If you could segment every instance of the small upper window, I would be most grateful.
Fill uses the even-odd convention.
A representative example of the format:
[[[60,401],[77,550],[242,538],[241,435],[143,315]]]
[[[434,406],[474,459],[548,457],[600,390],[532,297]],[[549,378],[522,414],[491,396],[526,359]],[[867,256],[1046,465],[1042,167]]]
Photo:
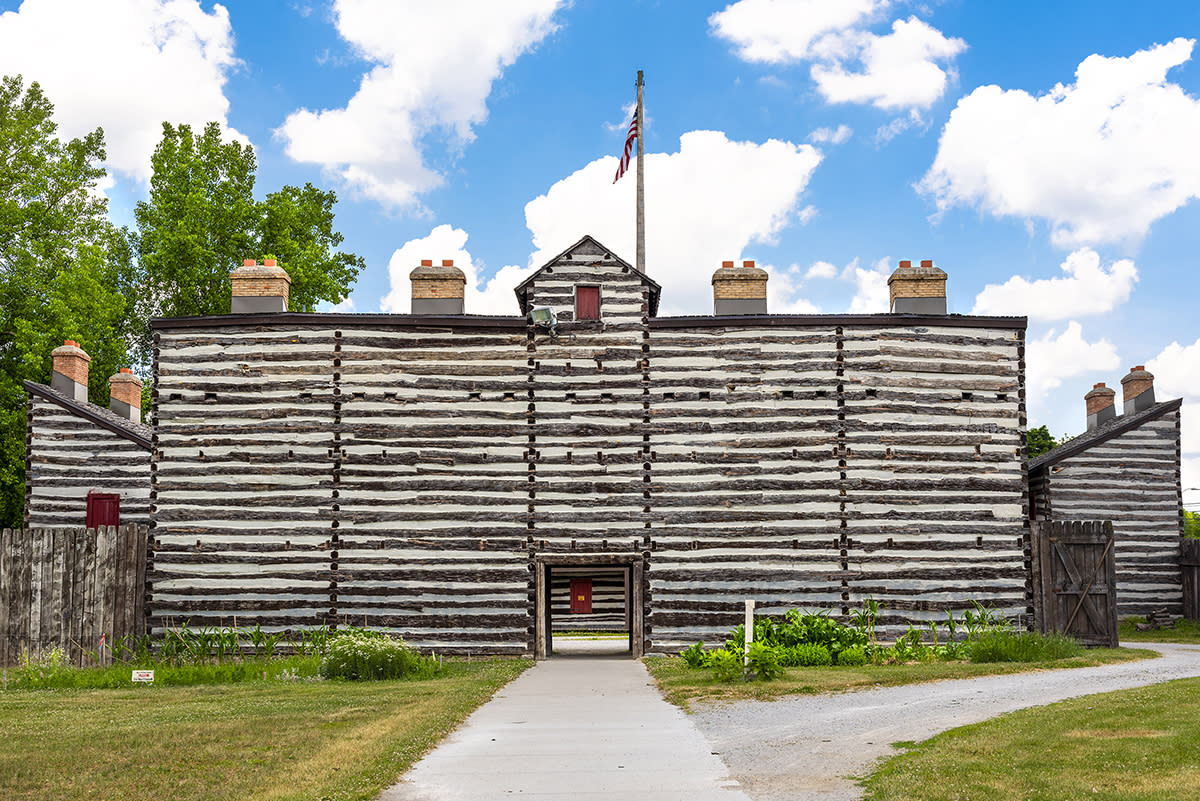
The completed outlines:
[[[87,528],[93,529],[103,526],[120,526],[120,502],[119,495],[112,493],[101,493],[89,490],[86,500],[85,524]]]
[[[580,286],[576,288],[575,309],[575,320],[600,320],[600,291],[598,286]]]

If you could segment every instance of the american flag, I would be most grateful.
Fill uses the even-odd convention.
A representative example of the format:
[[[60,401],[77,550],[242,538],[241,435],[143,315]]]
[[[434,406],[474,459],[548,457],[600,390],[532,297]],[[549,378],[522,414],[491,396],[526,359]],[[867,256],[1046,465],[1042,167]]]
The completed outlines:
[[[637,116],[635,115],[631,122],[625,143],[623,153],[614,180],[614,184],[621,178],[628,168],[633,150],[634,141],[638,136]]]

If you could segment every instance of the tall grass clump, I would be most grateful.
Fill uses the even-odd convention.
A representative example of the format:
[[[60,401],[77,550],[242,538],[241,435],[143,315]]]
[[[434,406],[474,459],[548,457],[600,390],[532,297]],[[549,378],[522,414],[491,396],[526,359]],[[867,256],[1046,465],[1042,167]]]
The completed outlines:
[[[973,641],[970,647],[970,661],[980,663],[1012,662],[1023,663],[1058,660],[1082,655],[1085,650],[1076,640],[1056,634],[1044,635],[1032,632],[1004,630],[983,633]]]
[[[437,659],[421,655],[400,640],[391,638],[382,633],[363,630],[351,630],[332,638],[320,667],[320,674],[323,678],[353,680],[408,679],[430,679],[442,674],[443,668]]]
[[[730,632],[723,648],[706,650],[703,643],[696,643],[679,653],[688,668],[711,670],[715,679],[727,682],[737,679],[770,679],[782,674],[786,668],[848,667],[970,661],[975,662],[1046,662],[1082,655],[1084,648],[1072,639],[1058,635],[1047,636],[1018,629],[995,610],[974,601],[959,617],[947,610],[945,621],[929,620],[922,629],[911,625],[889,645],[876,641],[876,623],[882,604],[867,598],[861,610],[849,615],[849,626],[833,618],[827,611],[813,613],[792,609],[781,619],[763,617],[755,620],[750,654],[745,653],[745,631],[741,624]]]

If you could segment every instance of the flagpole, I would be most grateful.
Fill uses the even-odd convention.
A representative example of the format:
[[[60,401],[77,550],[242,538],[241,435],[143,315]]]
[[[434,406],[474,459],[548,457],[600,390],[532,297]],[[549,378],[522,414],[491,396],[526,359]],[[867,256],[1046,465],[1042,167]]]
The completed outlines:
[[[643,142],[645,134],[643,115],[643,70],[637,70],[637,106],[636,111],[637,133],[636,174],[636,269],[645,274],[644,201]]]

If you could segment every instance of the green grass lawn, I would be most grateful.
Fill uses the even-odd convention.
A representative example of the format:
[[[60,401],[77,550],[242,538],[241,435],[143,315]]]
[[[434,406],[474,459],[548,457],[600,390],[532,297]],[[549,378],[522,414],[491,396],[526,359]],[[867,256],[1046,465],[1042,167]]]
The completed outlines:
[[[1119,639],[1123,642],[1164,642],[1187,643],[1200,643],[1200,621],[1195,621],[1180,619],[1173,627],[1148,631],[1137,631],[1135,624],[1139,622],[1143,622],[1143,618],[1128,618],[1119,623]]]
[[[253,681],[235,684],[182,687],[152,686],[111,690],[11,690],[0,694],[0,796],[4,801],[94,799],[148,800],[229,799],[369,799],[377,795],[483,702],[532,663],[521,659],[449,664],[448,676],[427,681],[323,682]]]
[[[1052,669],[1085,667],[1157,657],[1158,653],[1145,649],[1091,649],[1082,656],[1046,662],[1024,663],[988,663],[950,662],[852,667],[814,667],[788,668],[781,678],[769,681],[723,683],[714,678],[711,670],[689,668],[679,657],[648,657],[644,661],[666,699],[686,710],[691,700],[764,700],[794,694],[828,693],[880,686],[894,686],[947,679],[954,679]]]
[[[1136,689],[1091,696],[1012,713],[999,718],[949,731],[911,747],[908,752],[885,761],[865,782],[867,801],[1028,801],[1058,801],[1062,799],[1094,799],[1098,801],[1193,801],[1200,793],[1200,679],[1187,679]]]

